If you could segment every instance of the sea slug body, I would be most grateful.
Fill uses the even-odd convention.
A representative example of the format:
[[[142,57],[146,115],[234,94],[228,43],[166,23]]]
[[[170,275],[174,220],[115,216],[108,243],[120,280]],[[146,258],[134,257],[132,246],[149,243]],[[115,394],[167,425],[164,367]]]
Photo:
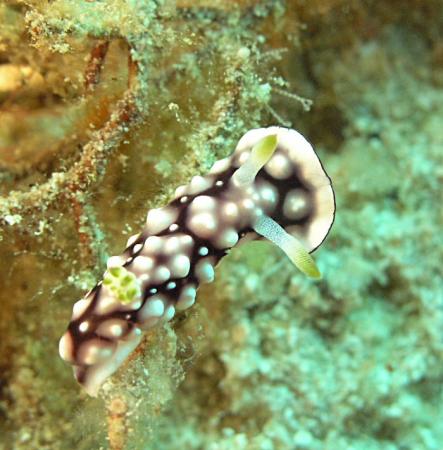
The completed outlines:
[[[188,185],[178,187],[174,199],[164,207],[149,211],[145,226],[141,233],[130,238],[123,254],[109,258],[104,278],[82,299],[74,304],[71,321],[59,344],[60,356],[73,365],[75,377],[90,395],[95,396],[103,382],[114,373],[140,342],[144,331],[158,324],[172,319],[177,312],[193,306],[199,285],[214,280],[214,267],[230,249],[241,241],[265,237],[280,247],[298,268],[315,279],[320,275],[310,254],[323,242],[334,221],[335,201],[331,182],[312,147],[301,134],[294,130],[278,127],[250,130],[240,140],[234,153],[229,157],[216,162],[206,176],[194,176]]]

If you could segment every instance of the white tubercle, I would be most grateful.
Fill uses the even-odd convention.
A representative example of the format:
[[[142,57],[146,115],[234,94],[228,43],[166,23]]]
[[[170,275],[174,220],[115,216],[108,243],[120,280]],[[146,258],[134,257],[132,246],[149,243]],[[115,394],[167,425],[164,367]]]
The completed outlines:
[[[146,285],[149,281],[151,277],[150,274],[146,273],[141,273],[139,277],[138,278],[141,286]]]
[[[117,267],[121,267],[125,262],[125,258],[121,256],[112,256],[108,258],[107,263],[107,267],[108,269]]]
[[[115,324],[109,325],[109,330],[110,336],[115,337],[113,338],[119,337],[122,335],[123,331],[123,325],[116,323]]]
[[[184,287],[181,293],[180,294],[178,301],[176,304],[176,308],[179,312],[180,311],[184,310],[190,307],[195,303],[196,295],[196,289],[193,285],[189,285],[185,287]]]
[[[205,195],[202,195],[198,196],[192,201],[190,205],[190,209],[192,213],[196,213],[202,211],[211,211],[215,208],[217,203],[216,200],[212,197]]]
[[[218,235],[216,239],[215,244],[220,249],[233,247],[238,241],[239,240],[239,236],[237,232],[232,228],[229,228],[224,230]]]
[[[164,251],[166,254],[171,255],[178,252],[182,244],[179,236],[172,236],[167,238],[166,238],[165,242]]]
[[[164,242],[164,241],[161,237],[155,236],[151,236],[146,239],[144,249],[144,253],[150,254],[154,254],[160,252],[163,246]]]
[[[288,192],[284,200],[283,207],[283,212],[285,216],[291,219],[296,219],[301,218],[305,214],[309,207],[309,200],[306,193],[300,189],[295,189]]]
[[[155,269],[152,279],[153,281],[158,283],[162,283],[166,281],[170,278],[170,270],[165,266],[160,266]]]
[[[148,234],[155,234],[160,232],[164,230],[168,227],[173,223],[174,223],[178,215],[178,211],[174,208],[164,207],[165,208],[152,209],[148,212],[145,229]]]
[[[250,150],[245,150],[241,152],[240,152],[238,156],[238,162],[240,165],[244,165],[248,160],[250,156]]]
[[[126,322],[120,319],[110,319],[100,324],[96,331],[97,334],[106,338],[112,339],[119,338],[123,333],[127,326]]]
[[[98,299],[94,306],[94,314],[104,315],[109,313],[117,309],[121,306],[121,303],[116,299],[114,294],[110,291],[108,287],[103,285]]]
[[[213,281],[215,276],[215,274],[213,266],[209,260],[207,259],[202,259],[197,263],[195,271],[197,277],[200,283],[208,283]]]
[[[185,193],[186,195],[187,187],[188,186],[182,185],[180,186],[178,186],[175,191],[175,198],[177,198],[183,196]]]
[[[59,342],[59,353],[62,359],[66,361],[72,362],[72,356],[73,344],[71,336],[67,331],[62,337]]]
[[[265,182],[260,185],[258,189],[259,198],[258,203],[266,210],[271,210],[275,207],[277,203],[279,198],[278,191],[272,184]]]
[[[209,252],[208,248],[203,246],[202,248],[201,246],[198,252],[198,253],[200,256],[204,256],[208,255]]]
[[[170,265],[169,265],[172,277],[181,278],[185,277],[189,274],[190,268],[190,261],[189,257],[183,254],[178,254],[172,258]]]
[[[212,182],[208,179],[201,176],[194,176],[191,180],[190,185],[189,183],[188,190],[189,194],[197,194],[202,191],[207,189],[211,186]]]
[[[78,352],[78,358],[83,364],[87,365],[91,365],[96,364],[105,360],[111,357],[113,350],[106,341],[106,343],[102,340],[96,339],[92,339],[82,344]]]
[[[80,332],[84,333],[85,332],[89,329],[89,325],[90,325],[88,321],[85,321],[81,322],[78,328]]]
[[[76,302],[73,307],[73,312],[71,321],[72,320],[77,320],[86,310],[90,304],[92,300],[84,298]]]
[[[170,321],[175,315],[175,308],[173,305],[169,305],[166,309],[166,310],[162,318],[162,320],[166,321]]]
[[[239,214],[239,209],[236,203],[232,202],[228,202],[223,205],[221,209],[221,213],[223,220],[227,220],[230,223],[234,223],[237,221]]]
[[[201,238],[208,238],[212,236],[215,232],[217,228],[217,222],[216,217],[211,213],[207,212],[203,212],[195,215],[191,215],[188,221],[187,225],[191,231]]]
[[[139,299],[137,299],[129,303],[121,304],[120,309],[123,311],[132,311],[137,310],[141,307],[142,303],[143,302]]]
[[[177,285],[176,282],[172,281],[171,281],[166,284],[166,289],[169,290],[175,289]]]
[[[231,163],[231,158],[224,158],[224,159],[216,161],[211,168],[209,172],[211,174],[218,174],[223,172],[228,169]]]
[[[180,235],[180,240],[182,247],[183,245],[183,250],[188,249],[190,249],[194,241],[192,237],[188,234],[182,234],[184,235]]]
[[[143,244],[141,243],[137,243],[139,244],[135,244],[133,248],[133,252],[134,254],[138,253],[142,250],[143,246]]]
[[[289,178],[292,174],[293,170],[291,166],[291,161],[283,154],[279,153],[272,156],[272,157],[269,161],[265,166],[265,171],[269,173],[273,177],[277,179],[281,180]]]
[[[139,234],[134,234],[136,235],[133,235],[128,238],[126,246],[128,247],[132,245],[135,242],[139,236]]]
[[[164,300],[162,296],[154,296],[147,300],[145,304],[138,314],[138,320],[144,322],[153,317],[159,318],[164,314],[165,308]]]
[[[135,257],[131,264],[131,267],[134,272],[141,273],[141,274],[150,271],[154,266],[154,261],[152,258],[145,256],[139,256]]]

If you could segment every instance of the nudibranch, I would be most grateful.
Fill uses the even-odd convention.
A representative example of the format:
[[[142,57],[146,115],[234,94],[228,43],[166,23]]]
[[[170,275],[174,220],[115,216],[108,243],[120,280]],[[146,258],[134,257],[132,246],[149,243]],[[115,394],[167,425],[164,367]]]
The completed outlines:
[[[59,344],[59,351],[62,358],[73,365],[75,378],[94,397],[105,380],[114,373],[141,341],[143,331],[173,318],[176,311],[182,311],[193,305],[199,285],[214,280],[214,268],[223,256],[237,243],[264,237],[280,247],[301,271],[314,278],[319,278],[320,274],[310,254],[323,242],[333,224],[335,212],[335,200],[331,182],[314,150],[307,140],[295,130],[275,126],[248,131],[240,140],[232,156],[216,161],[206,176],[194,176],[188,186],[178,186],[174,198],[167,206],[148,211],[146,223],[141,233],[130,238],[123,255],[109,257],[103,280],[74,305],[71,321]]]

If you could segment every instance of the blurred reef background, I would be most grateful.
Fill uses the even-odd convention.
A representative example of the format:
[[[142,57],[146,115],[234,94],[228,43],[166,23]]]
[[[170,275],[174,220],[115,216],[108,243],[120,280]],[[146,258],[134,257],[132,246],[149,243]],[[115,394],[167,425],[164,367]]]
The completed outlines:
[[[439,0],[107,0],[0,0],[0,450],[68,450],[72,449],[197,450],[441,450],[443,446],[443,286],[442,278],[443,78],[443,2]],[[141,228],[147,209],[165,204],[177,186],[208,170],[214,161],[231,153],[242,134],[251,128],[272,125],[294,126],[312,142],[332,179],[337,197],[337,218],[331,234],[315,256],[325,278],[316,284],[302,277],[279,250],[266,242],[252,243],[232,251],[217,268],[215,283],[200,289],[196,305],[169,324],[148,333],[139,349],[106,385],[98,399],[90,399],[74,381],[70,367],[58,357],[58,340],[68,324],[73,303],[102,276],[107,256],[122,252],[128,237]]]

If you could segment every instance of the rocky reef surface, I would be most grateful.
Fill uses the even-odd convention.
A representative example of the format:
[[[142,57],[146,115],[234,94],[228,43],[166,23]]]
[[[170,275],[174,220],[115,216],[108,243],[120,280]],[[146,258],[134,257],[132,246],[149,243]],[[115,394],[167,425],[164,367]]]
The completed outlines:
[[[443,257],[442,219],[443,105],[443,4],[436,0],[354,0],[221,1],[211,0],[74,2],[29,0],[0,2],[0,449],[132,449],[259,450],[290,449],[440,450],[443,439],[443,289],[440,270]],[[130,235],[139,230],[148,209],[166,204],[175,188],[194,175],[205,173],[215,160],[230,154],[243,133],[252,127],[275,124],[295,127],[313,143],[333,181],[337,200],[337,220],[325,244],[314,254],[324,278],[316,283],[301,276],[279,250],[264,242],[249,243],[231,252],[216,269],[216,281],[199,290],[196,306],[146,335],[136,353],[105,385],[98,399],[90,399],[75,383],[70,368],[58,357],[57,342],[67,326],[73,304],[103,273],[107,256],[120,253]]]

